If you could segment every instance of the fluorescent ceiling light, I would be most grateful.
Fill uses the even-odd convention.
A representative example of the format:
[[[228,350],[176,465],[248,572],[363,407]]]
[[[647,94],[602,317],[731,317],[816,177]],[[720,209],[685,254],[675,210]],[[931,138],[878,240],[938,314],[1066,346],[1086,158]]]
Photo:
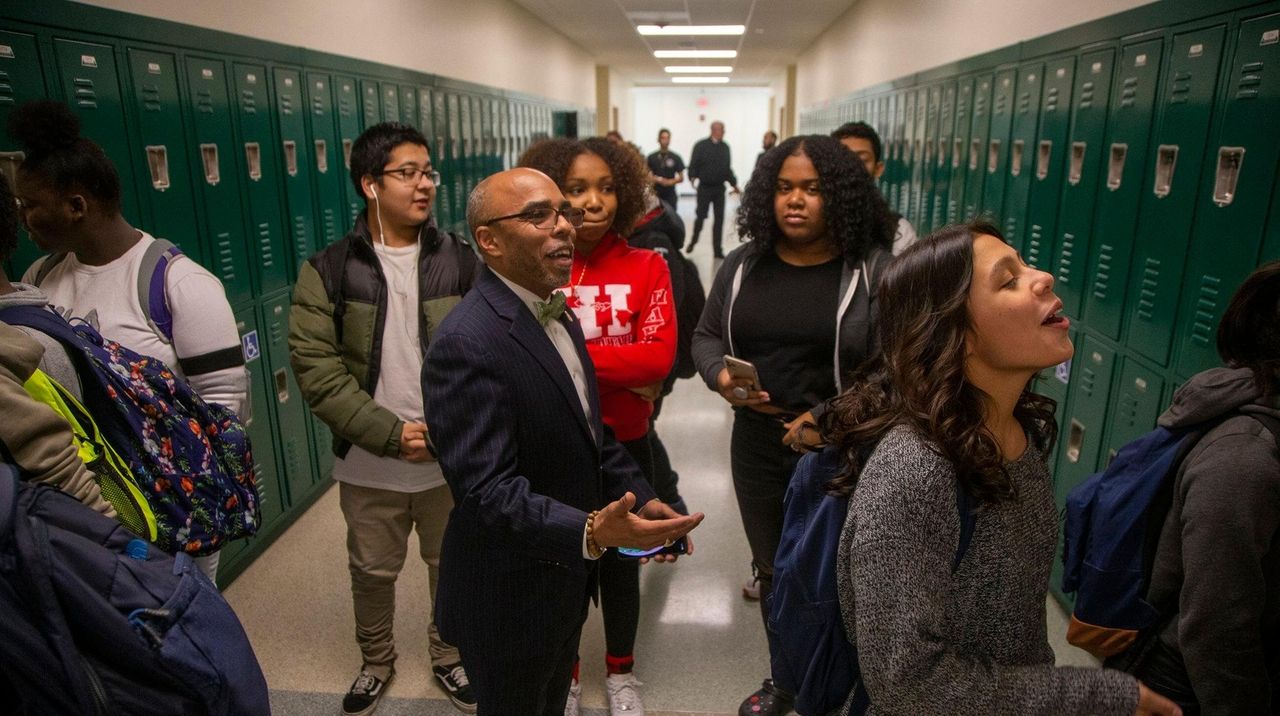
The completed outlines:
[[[644,24],[636,26],[638,33],[642,35],[663,36],[688,36],[699,35],[722,36],[742,35],[745,31],[745,25],[654,25]]]
[[[730,77],[718,76],[677,76],[671,78],[672,83],[693,84],[724,84],[730,81]]]
[[[731,59],[737,56],[737,50],[658,50],[653,53],[656,58],[663,59]]]
[[[682,73],[714,73],[718,74],[723,73],[727,74],[733,72],[733,67],[729,66],[665,66],[664,71],[671,74]]]

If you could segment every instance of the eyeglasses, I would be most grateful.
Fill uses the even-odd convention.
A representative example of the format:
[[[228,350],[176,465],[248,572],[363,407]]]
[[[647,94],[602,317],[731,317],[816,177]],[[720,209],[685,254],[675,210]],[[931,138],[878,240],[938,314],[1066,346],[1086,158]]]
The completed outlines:
[[[499,217],[486,221],[483,225],[487,226],[500,221],[515,219],[529,223],[539,229],[550,229],[554,227],[557,221],[557,217],[561,216],[574,228],[580,228],[584,222],[585,210],[572,207],[557,209],[550,207],[544,207],[527,210],[517,213]]]
[[[417,184],[424,174],[429,177],[433,185],[438,187],[441,183],[441,176],[439,172],[434,170],[429,170],[411,166],[398,169],[384,170],[373,175],[376,176],[395,175],[403,182],[407,184]]]

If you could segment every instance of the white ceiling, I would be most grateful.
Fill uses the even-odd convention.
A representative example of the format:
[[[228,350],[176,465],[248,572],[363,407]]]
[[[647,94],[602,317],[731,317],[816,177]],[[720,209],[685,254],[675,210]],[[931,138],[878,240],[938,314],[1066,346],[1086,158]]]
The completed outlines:
[[[662,67],[671,64],[733,65],[730,85],[768,85],[834,21],[857,0],[513,0],[593,54],[598,64],[607,65],[639,85],[673,85]],[[747,26],[745,35],[722,37],[666,37],[640,36],[634,29],[637,24],[741,24]],[[666,49],[735,49],[739,54],[735,60],[657,60],[652,51]]]

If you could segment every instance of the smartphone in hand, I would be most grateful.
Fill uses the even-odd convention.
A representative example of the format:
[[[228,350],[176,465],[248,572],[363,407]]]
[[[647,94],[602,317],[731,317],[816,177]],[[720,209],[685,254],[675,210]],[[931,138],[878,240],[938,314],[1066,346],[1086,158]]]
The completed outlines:
[[[670,546],[658,546],[647,550],[635,548],[619,547],[617,549],[618,556],[624,558],[638,559],[647,557],[651,557],[661,554],[674,554],[681,555],[687,553],[687,541],[685,537],[681,537],[673,542]]]
[[[749,389],[760,392],[761,388],[756,367],[750,362],[735,357],[730,355],[724,355],[724,365],[731,378],[738,379],[744,378],[751,381]]]

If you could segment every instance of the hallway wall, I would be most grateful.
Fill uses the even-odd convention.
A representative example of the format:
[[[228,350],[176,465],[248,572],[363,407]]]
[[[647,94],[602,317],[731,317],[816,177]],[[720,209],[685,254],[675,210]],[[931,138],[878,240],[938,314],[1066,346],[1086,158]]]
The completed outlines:
[[[1140,6],[1153,0],[995,0],[860,0],[839,18],[798,58],[797,107],[802,108],[867,87]]]
[[[577,105],[594,106],[594,60],[590,54],[516,4],[505,0],[366,0],[356,3],[339,0],[279,0],[267,3],[247,3],[242,0],[203,0],[199,2],[174,2],[170,0],[78,0],[88,4],[411,69],[500,88],[534,94]]]

